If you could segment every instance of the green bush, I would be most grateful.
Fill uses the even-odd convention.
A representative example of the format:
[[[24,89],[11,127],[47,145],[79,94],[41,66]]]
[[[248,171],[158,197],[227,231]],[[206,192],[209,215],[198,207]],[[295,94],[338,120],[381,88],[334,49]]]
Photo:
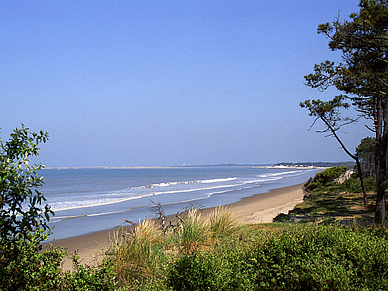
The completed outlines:
[[[362,189],[360,180],[359,179],[351,178],[347,180],[342,184],[342,189],[345,191],[356,193],[362,193]],[[376,192],[377,190],[376,185],[376,181],[373,177],[369,177],[369,178],[364,179],[364,183],[366,191],[372,191]]]
[[[54,290],[58,289],[61,283],[61,272],[60,265],[62,260],[66,253],[63,250],[51,248],[39,253],[39,246],[38,242],[42,238],[41,234],[41,230],[37,230],[34,234],[30,233],[28,239],[24,239],[16,240],[13,244],[9,244],[0,246],[0,258],[2,267],[0,279],[0,290]]]
[[[304,185],[304,187],[305,191],[310,192],[319,187],[324,186],[328,183],[333,182],[348,170],[348,167],[344,166],[335,166],[337,167],[332,167],[325,170],[316,174],[314,178],[310,178]]]
[[[228,247],[222,252],[196,254],[192,256],[186,255],[180,258],[169,267],[168,285],[174,290],[388,290],[388,284],[387,276],[388,264],[386,249],[387,239],[386,230],[383,235],[378,232],[369,233],[362,229],[354,229],[346,228],[335,225],[322,225],[318,226],[295,226],[287,230],[259,235],[254,243],[254,247],[236,242]]]
[[[47,240],[51,231],[47,224],[50,215],[54,214],[48,205],[44,205],[46,200],[44,196],[38,191],[38,187],[43,186],[43,179],[38,176],[38,171],[43,168],[43,164],[30,165],[30,156],[38,156],[39,150],[38,145],[48,139],[48,134],[42,131],[38,134],[30,131],[23,124],[21,129],[16,129],[11,133],[9,141],[3,142],[0,138],[0,290],[113,290],[114,284],[114,274],[109,265],[103,265],[96,267],[87,267],[77,264],[73,272],[61,273],[61,263],[66,254],[64,250],[51,247],[47,250],[41,251],[41,243]]]
[[[168,279],[169,285],[173,287],[174,290],[216,290],[217,286],[216,282],[217,273],[211,261],[207,259],[206,255],[203,256],[199,253],[195,253],[197,254],[191,255],[186,254],[177,260],[170,270]]]
[[[86,266],[79,263],[79,257],[74,255],[73,260],[73,265],[74,267],[73,272],[65,272],[61,278],[61,290],[70,290],[79,291],[83,290],[92,291],[111,291],[116,290],[115,287],[116,285],[113,279],[116,273],[113,270],[113,265],[109,261],[104,263],[104,264],[96,267]]]

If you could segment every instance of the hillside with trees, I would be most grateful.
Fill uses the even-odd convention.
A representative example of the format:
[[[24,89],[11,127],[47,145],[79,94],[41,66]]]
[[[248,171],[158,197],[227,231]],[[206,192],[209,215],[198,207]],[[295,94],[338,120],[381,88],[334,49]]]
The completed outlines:
[[[327,60],[314,66],[314,72],[304,77],[307,86],[323,91],[330,87],[334,87],[343,93],[328,101],[314,100],[306,100],[299,105],[308,109],[310,115],[323,121],[327,128],[324,132],[330,133],[337,139],[344,151],[359,164],[358,155],[349,151],[335,133],[343,126],[362,119],[374,134],[375,142],[374,159],[375,175],[377,187],[375,218],[375,223],[383,223],[385,219],[385,189],[387,165],[386,160],[388,137],[388,105],[387,98],[388,84],[387,80],[388,70],[388,12],[387,1],[381,0],[360,0],[360,12],[349,15],[350,19],[342,21],[338,18],[331,23],[322,24],[318,26],[318,33],[324,35],[328,40],[330,50],[341,53],[341,62]],[[359,114],[358,118],[341,117],[341,109],[354,108]],[[363,173],[358,165],[360,176]]]
[[[329,38],[329,49],[341,52],[342,62],[326,61],[314,67],[314,73],[306,76],[306,84],[321,91],[333,86],[344,93],[329,101],[307,100],[300,104],[317,120],[323,121],[329,134],[333,135],[355,161],[358,171],[349,178],[343,178],[348,169],[344,164],[324,170],[306,182],[304,201],[287,214],[278,215],[271,224],[241,224],[227,208],[219,207],[206,216],[194,206],[175,215],[167,224],[162,208],[155,207],[157,217],[140,222],[131,228],[119,229],[112,236],[108,250],[104,250],[102,259],[94,266],[83,265],[76,254],[69,254],[62,248],[42,247],[42,242],[48,239],[52,231],[47,223],[53,213],[39,189],[45,181],[37,175],[44,165],[30,165],[31,157],[35,158],[39,153],[39,145],[47,141],[48,132],[31,132],[24,126],[13,131],[7,141],[0,140],[0,290],[226,290],[388,290],[388,233],[385,220],[385,193],[387,162],[388,124],[388,0],[361,0],[359,13],[350,14],[350,20],[321,24],[317,32]],[[372,121],[370,128],[375,136],[363,138],[355,153],[349,152],[335,133],[342,127],[355,121],[341,116],[340,110],[351,107],[360,113],[358,120]],[[73,271],[63,271],[60,266],[66,256],[72,257]],[[328,167],[327,163],[296,163],[305,165]],[[371,202],[365,205],[362,193],[366,193]],[[361,178],[363,172],[365,177],[364,184]],[[297,165],[291,163],[281,165]]]

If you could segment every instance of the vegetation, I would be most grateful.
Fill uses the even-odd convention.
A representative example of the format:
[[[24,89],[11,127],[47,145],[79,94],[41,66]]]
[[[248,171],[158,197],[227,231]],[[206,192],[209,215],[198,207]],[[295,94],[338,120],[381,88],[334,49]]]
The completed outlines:
[[[123,251],[127,254],[132,254],[123,261],[115,263],[115,267],[132,271],[119,275],[119,290],[326,290],[383,290],[388,288],[388,279],[386,274],[388,269],[388,255],[385,250],[388,242],[388,233],[385,228],[362,227],[355,224],[347,226],[326,222],[322,224],[310,223],[275,223],[271,224],[236,226],[233,219],[227,228],[231,231],[224,232],[215,239],[211,219],[198,223],[189,222],[187,228],[194,228],[187,232],[204,234],[203,229],[204,224],[208,224],[206,236],[188,236],[185,240],[172,238],[183,235],[173,232],[167,233],[152,243],[152,239],[146,243],[147,247],[140,247],[134,256],[137,241],[136,231],[126,238],[125,248],[115,252],[111,252],[108,258],[114,260],[116,256],[123,257]],[[194,211],[187,215],[187,220],[199,221],[202,215]],[[154,228],[154,224],[146,223],[142,227]],[[147,263],[138,261],[139,257],[147,258]]]
[[[371,137],[367,137],[363,139],[362,139],[360,143],[356,149],[356,154],[359,156],[362,169],[362,170],[366,177],[375,177],[374,171],[375,171],[374,153],[375,149],[375,139]]]
[[[318,25],[318,32],[328,38],[331,51],[340,51],[342,62],[338,63],[328,60],[314,66],[314,73],[305,76],[306,83],[309,87],[324,91],[329,87],[333,86],[344,93],[328,101],[314,100],[307,100],[300,104],[309,110],[309,114],[323,120],[329,130],[337,139],[341,143],[335,134],[342,126],[363,118],[368,122],[373,121],[372,127],[366,124],[375,134],[375,148],[374,155],[377,192],[375,208],[375,223],[383,223],[385,219],[385,186],[387,165],[386,161],[388,138],[388,125],[385,121],[388,111],[386,95],[388,88],[386,78],[388,71],[388,29],[388,2],[384,0],[361,0],[359,5],[360,9],[359,13],[350,14],[350,20],[341,21],[337,18],[332,24],[328,23]],[[340,117],[340,110],[350,108],[352,106],[360,115],[354,119]],[[353,155],[358,161],[358,156],[351,153],[341,144],[348,154]]]
[[[280,163],[277,163],[276,166],[282,166],[280,165],[287,166],[303,166],[322,167],[326,168],[330,167],[341,166],[346,166],[350,168],[352,168],[356,165],[355,164],[354,162],[295,162],[297,163],[291,162],[284,162]]]
[[[48,206],[40,207],[45,198],[35,188],[43,183],[35,174],[39,166],[30,167],[28,158],[31,153],[38,154],[38,145],[47,134],[39,135],[31,133],[25,127],[15,130],[9,142],[2,144],[2,187],[1,198],[2,204],[0,260],[0,290],[361,290],[388,290],[388,261],[386,249],[388,234],[386,227],[373,227],[373,209],[364,207],[362,203],[361,187],[359,179],[351,178],[340,184],[335,181],[348,169],[344,167],[334,167],[320,173],[304,186],[308,192],[306,200],[287,215],[279,215],[273,224],[241,225],[227,208],[216,208],[210,216],[203,216],[202,212],[193,207],[182,213],[178,213],[168,224],[160,205],[154,208],[159,220],[146,220],[139,223],[131,230],[120,229],[116,232],[102,261],[95,267],[81,265],[76,255],[72,257],[74,267],[72,272],[62,272],[60,264],[67,255],[66,250],[50,247],[42,251],[40,243],[49,237],[50,230],[46,225],[45,214],[52,214]],[[366,184],[368,191],[377,189],[371,178]],[[12,201],[18,200],[17,206],[13,207]],[[16,219],[12,216],[17,210]],[[25,199],[31,202],[26,204]]]
[[[333,182],[337,179],[338,179],[348,171],[348,167],[342,166],[339,166],[330,168],[316,174],[314,178],[310,178],[309,181],[304,184],[304,189],[306,192],[310,192],[315,189],[326,185],[331,182]]]
[[[385,216],[386,153],[388,141],[388,126],[384,120],[388,113],[386,94],[387,89],[388,5],[387,0],[360,0],[360,13],[351,14],[350,21],[328,23],[318,26],[318,32],[328,37],[330,49],[341,51],[343,63],[327,61],[315,66],[314,73],[305,77],[307,86],[321,90],[334,86],[348,95],[340,95],[329,101],[307,100],[300,105],[309,109],[310,114],[322,120],[344,148],[336,133],[342,126],[355,120],[341,118],[339,110],[354,106],[363,118],[373,119],[374,143],[374,179],[363,181],[354,177],[341,184],[337,179],[346,171],[346,167],[335,167],[318,174],[305,185],[306,200],[286,215],[279,215],[272,224],[240,225],[227,209],[219,208],[208,218],[195,208],[179,214],[166,226],[163,211],[159,208],[161,223],[151,220],[142,221],[130,231],[121,230],[116,233],[102,262],[96,267],[81,265],[76,255],[72,257],[74,265],[73,272],[63,272],[59,266],[67,254],[65,250],[51,247],[42,252],[40,243],[49,237],[50,231],[46,223],[53,214],[41,193],[37,190],[43,182],[36,173],[43,165],[30,166],[29,157],[38,155],[40,143],[48,139],[47,133],[31,133],[24,127],[14,130],[9,141],[0,144],[0,290],[388,290],[388,232],[384,224]],[[360,192],[366,192],[376,199],[375,205],[364,206]],[[354,155],[348,152],[356,161],[368,159],[361,155],[371,148],[363,146]]]
[[[312,183],[316,185],[306,200],[287,215],[279,215],[273,224],[240,225],[228,209],[218,208],[208,217],[203,217],[200,211],[191,209],[176,216],[167,227],[150,220],[138,224],[133,231],[117,233],[106,258],[107,262],[111,260],[118,275],[118,290],[131,290],[384,290],[388,288],[388,255],[386,251],[388,240],[388,232],[385,227],[376,227],[373,223],[373,205],[365,208],[359,179],[353,177],[341,183],[336,183],[337,179],[346,171],[347,167],[334,167],[317,174],[306,186]],[[366,185],[370,196],[377,187],[372,179],[368,179]]]
[[[67,254],[65,250],[51,247],[43,251],[41,243],[49,238],[51,231],[47,224],[47,222],[53,213],[48,205],[44,205],[46,198],[37,190],[43,183],[42,178],[38,177],[38,171],[43,168],[42,164],[30,166],[30,156],[38,156],[39,150],[38,145],[48,139],[48,134],[42,131],[38,135],[22,125],[22,129],[15,129],[10,136],[10,140],[5,142],[0,141],[0,290],[113,290],[115,285],[113,269],[109,262],[94,268],[81,265],[77,257],[73,257],[74,271],[63,273],[60,267],[63,259]]]
[[[320,185],[311,190],[311,192],[306,192],[305,198],[304,202],[298,205],[291,211],[287,215],[283,214],[279,214],[274,220],[276,222],[313,222],[317,223],[328,222],[339,222],[348,225],[355,223],[363,225],[373,225],[374,217],[374,206],[372,203],[365,207],[363,200],[360,182],[356,177],[352,177],[341,184],[334,182],[329,182],[324,185]],[[376,185],[374,179],[370,178],[365,181],[366,188],[370,197],[375,199]]]

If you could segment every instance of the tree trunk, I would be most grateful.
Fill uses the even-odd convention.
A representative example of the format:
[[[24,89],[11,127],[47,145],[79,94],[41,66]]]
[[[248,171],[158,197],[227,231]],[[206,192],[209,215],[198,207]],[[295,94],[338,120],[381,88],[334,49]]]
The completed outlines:
[[[357,168],[359,173],[361,185],[363,194],[364,206],[367,207],[368,203],[368,198],[366,193],[366,189],[365,188],[363,175],[361,167],[358,156],[356,154],[356,160]]]
[[[384,222],[385,218],[385,180],[386,170],[385,161],[383,161],[381,152],[380,145],[377,145],[378,149],[377,150],[379,151],[377,159],[379,160],[376,167],[378,172],[377,173],[376,179],[377,189],[376,206],[375,211],[375,223],[377,224],[381,224]]]
[[[388,112],[387,107],[388,104],[383,104],[382,95],[380,90],[378,90],[378,94],[376,102],[376,137],[375,158],[376,176],[377,192],[375,214],[375,224],[382,224],[385,219],[385,188],[386,166],[386,149],[387,145],[388,129],[387,125],[385,121],[387,117]]]

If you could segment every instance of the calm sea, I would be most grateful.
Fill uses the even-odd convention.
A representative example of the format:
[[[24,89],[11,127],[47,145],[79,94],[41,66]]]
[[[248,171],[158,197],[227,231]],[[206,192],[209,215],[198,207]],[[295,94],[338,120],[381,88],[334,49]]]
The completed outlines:
[[[123,223],[123,219],[137,222],[148,217],[152,217],[151,208],[156,203],[161,203],[166,214],[173,214],[187,207],[190,203],[206,207],[220,206],[236,202],[245,197],[267,192],[272,189],[303,183],[320,170],[316,169],[281,169],[245,166],[209,166],[205,167],[142,168],[136,169],[105,169],[101,168],[89,169],[45,169],[41,173],[44,177],[45,184],[41,190],[55,214],[51,219],[49,225],[54,227],[54,234],[50,237],[57,239],[76,236],[96,231],[114,228]]]

